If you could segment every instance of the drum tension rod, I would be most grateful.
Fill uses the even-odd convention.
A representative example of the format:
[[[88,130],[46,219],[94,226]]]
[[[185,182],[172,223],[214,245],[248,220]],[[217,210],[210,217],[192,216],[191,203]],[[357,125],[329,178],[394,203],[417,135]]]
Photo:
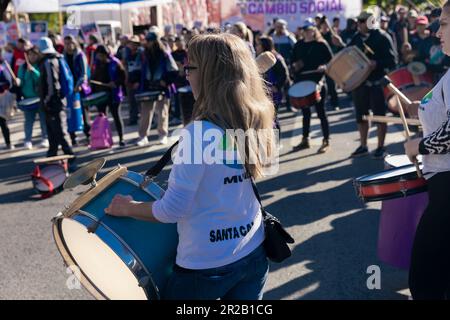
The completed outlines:
[[[89,226],[87,229],[88,233],[92,234],[96,233],[97,230],[100,225],[102,218],[99,219],[95,221],[91,224]]]

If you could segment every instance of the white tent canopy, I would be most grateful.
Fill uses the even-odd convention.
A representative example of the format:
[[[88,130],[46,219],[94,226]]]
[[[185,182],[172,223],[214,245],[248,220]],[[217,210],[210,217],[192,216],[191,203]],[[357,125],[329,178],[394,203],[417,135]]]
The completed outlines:
[[[13,3],[17,11],[21,13],[49,13],[67,10],[68,7],[75,6],[79,7],[82,11],[111,10],[116,10],[151,6],[173,2],[173,0],[46,0],[42,1],[30,0],[13,0]]]
[[[29,0],[12,0],[13,4],[17,12],[22,13],[53,13],[59,11],[59,0],[47,0],[43,1]]]

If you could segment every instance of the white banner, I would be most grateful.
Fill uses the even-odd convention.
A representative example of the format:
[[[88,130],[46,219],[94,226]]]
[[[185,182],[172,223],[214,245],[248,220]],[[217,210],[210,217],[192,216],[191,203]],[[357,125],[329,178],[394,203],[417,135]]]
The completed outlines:
[[[59,11],[59,0],[38,0],[40,1],[34,0],[13,0],[13,3],[18,13],[50,13]]]

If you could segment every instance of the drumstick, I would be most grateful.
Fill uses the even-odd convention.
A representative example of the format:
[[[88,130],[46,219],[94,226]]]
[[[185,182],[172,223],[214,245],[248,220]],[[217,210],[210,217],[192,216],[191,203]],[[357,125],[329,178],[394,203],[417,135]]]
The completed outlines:
[[[369,116],[363,116],[364,120],[378,123],[382,123],[403,124],[403,122],[401,118],[397,117],[381,116],[377,116],[371,115]],[[420,126],[421,124],[419,120],[417,119],[409,119],[408,117],[407,122],[410,125],[416,126]]]
[[[323,73],[324,71],[317,69],[313,70],[307,71],[304,72],[301,72],[300,75],[305,75],[319,73]]]
[[[403,124],[405,130],[406,138],[409,140],[411,136],[411,133],[409,129],[405,114],[402,104],[398,95],[396,95],[397,102],[399,106],[399,110],[400,114]],[[423,178],[422,174],[417,158],[414,158],[413,162],[416,168],[417,173],[419,178]]]
[[[363,45],[367,51],[373,55],[375,55],[375,53],[372,48],[368,46],[364,41],[363,44]]]
[[[92,80],[90,80],[90,84],[91,82],[92,84],[106,87],[110,88],[112,87],[108,84],[103,83],[98,81]]]
[[[272,52],[266,51],[258,56],[256,59],[256,62],[258,66],[260,73],[265,73],[268,71],[276,64],[277,60],[275,56]]]
[[[17,82],[17,78],[14,73],[9,63],[5,60],[4,59],[4,63],[7,69],[14,81],[15,82]]]
[[[413,104],[412,103],[412,101],[407,97],[394,85],[389,77],[385,76],[384,79],[385,83],[386,81],[386,86],[395,94],[405,103],[409,105]]]

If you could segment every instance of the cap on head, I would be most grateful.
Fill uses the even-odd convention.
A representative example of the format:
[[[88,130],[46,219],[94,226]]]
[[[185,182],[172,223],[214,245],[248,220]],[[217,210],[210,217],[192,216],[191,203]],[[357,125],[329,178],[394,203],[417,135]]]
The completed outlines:
[[[50,38],[46,37],[41,37],[38,43],[39,50],[44,54],[52,54],[56,53],[56,51]]]
[[[372,15],[374,14],[368,11],[362,11],[358,17],[357,18],[358,21],[367,21],[370,17],[374,16]]]
[[[425,16],[419,16],[416,21],[416,24],[419,25],[423,25],[428,26],[429,22],[428,18]]]
[[[148,41],[154,41],[158,40],[158,34],[156,32],[152,31],[151,31],[149,32],[148,32],[145,38]]]
[[[304,22],[302,26],[302,29],[305,30],[314,28],[316,25],[315,20],[311,18],[307,18]]]

